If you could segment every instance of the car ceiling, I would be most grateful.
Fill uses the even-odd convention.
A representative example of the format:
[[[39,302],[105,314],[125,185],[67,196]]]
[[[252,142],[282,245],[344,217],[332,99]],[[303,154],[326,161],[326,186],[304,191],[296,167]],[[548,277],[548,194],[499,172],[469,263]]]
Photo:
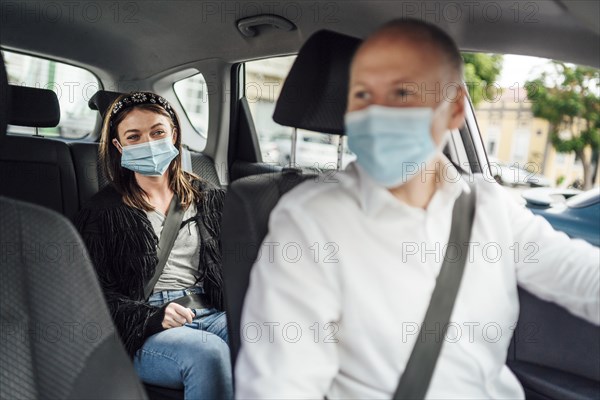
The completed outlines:
[[[212,1],[191,0],[127,1],[76,1],[72,2],[16,1],[0,0],[0,44],[3,48],[33,53],[87,67],[99,74],[107,74],[120,81],[148,79],[165,71],[179,68],[201,60],[218,58],[227,63],[296,52],[304,41],[317,30],[328,29],[362,38],[385,21],[398,17],[416,17],[438,24],[452,35],[462,50],[538,56],[600,67],[600,1],[547,0],[531,1],[392,1]],[[256,37],[248,38],[241,35],[236,26],[238,19],[260,14],[274,14],[286,17],[298,28],[288,32],[264,26]]]

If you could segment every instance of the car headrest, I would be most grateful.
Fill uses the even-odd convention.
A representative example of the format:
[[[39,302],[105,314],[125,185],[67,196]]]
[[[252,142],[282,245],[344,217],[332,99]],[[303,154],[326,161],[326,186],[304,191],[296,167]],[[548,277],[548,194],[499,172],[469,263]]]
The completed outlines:
[[[344,117],[346,106],[350,64],[355,51],[362,41],[357,38],[326,30],[321,30],[312,35],[302,47],[286,79],[277,102],[273,116],[274,121],[282,125],[324,133],[344,135]]]
[[[10,85],[11,101],[11,110],[8,123],[12,125],[31,127],[53,127],[57,126],[60,120],[60,106],[56,93],[47,89],[34,88],[22,86]]]
[[[7,78],[7,74],[3,58],[0,51],[0,137],[5,136],[8,121],[8,117],[10,110],[10,104],[9,87]]]
[[[99,111],[103,119],[107,110],[114,101],[124,93],[103,90],[99,90],[91,97],[88,103],[90,109]]]

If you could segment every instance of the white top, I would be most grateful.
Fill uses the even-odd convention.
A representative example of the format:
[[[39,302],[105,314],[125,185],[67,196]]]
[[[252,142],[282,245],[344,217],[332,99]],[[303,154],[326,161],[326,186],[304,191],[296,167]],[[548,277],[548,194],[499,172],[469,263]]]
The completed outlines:
[[[391,398],[414,345],[439,272],[450,230],[453,202],[462,191],[470,189],[452,165],[446,171],[447,181],[436,191],[426,210],[409,206],[375,183],[354,163],[336,176],[339,183],[306,182],[285,195],[271,214],[268,233],[252,272],[242,318],[242,346],[236,367],[236,394],[238,398],[358,398]],[[519,311],[517,284],[543,299],[558,303],[572,313],[600,325],[600,250],[581,240],[570,240],[566,234],[554,231],[547,221],[519,205],[497,184],[476,176],[476,211],[468,260],[443,347],[426,398],[524,398],[524,393],[517,379],[505,365],[506,356]]]
[[[166,290],[181,290],[194,286],[200,274],[198,270],[200,261],[200,248],[201,242],[196,224],[196,222],[192,220],[179,230],[175,241],[173,247],[162,272],[153,290],[153,293]],[[166,217],[163,213],[157,210],[146,211],[147,216],[150,221],[157,236],[160,238]],[[185,211],[181,221],[185,221],[195,216],[197,212],[193,202]]]

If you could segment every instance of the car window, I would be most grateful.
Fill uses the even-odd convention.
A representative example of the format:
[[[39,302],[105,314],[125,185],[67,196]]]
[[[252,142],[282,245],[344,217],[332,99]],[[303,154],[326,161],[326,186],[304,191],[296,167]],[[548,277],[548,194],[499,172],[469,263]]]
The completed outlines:
[[[248,101],[258,136],[263,161],[283,166],[289,166],[291,162],[292,138],[293,129],[277,124],[272,118],[276,103],[287,75],[291,68],[296,56],[284,56],[245,62],[245,94]],[[297,135],[295,166],[311,168],[322,170],[337,168],[337,160],[339,136],[299,129]],[[342,168],[355,159],[355,155],[349,151],[344,136],[343,143]]]
[[[180,116],[180,118],[187,118],[198,134],[207,139],[209,112],[208,92],[206,82],[202,74],[199,73],[187,78],[175,82],[173,87],[177,97],[185,112],[186,116]]]
[[[522,191],[534,187],[548,187],[558,189],[588,189],[600,185],[600,177],[598,161],[600,126],[600,98],[598,94],[600,70],[592,68],[533,57],[522,56],[466,53],[464,57],[466,65],[466,80],[483,142],[490,162],[492,176],[520,201]]]
[[[63,63],[38,57],[7,51],[2,51],[7,69],[9,83],[15,85],[47,89],[53,90],[57,94],[61,111],[60,122],[57,127],[49,128],[40,128],[37,133],[44,136],[80,139],[94,131],[98,113],[88,108],[88,101],[94,93],[100,89],[100,84],[96,77],[88,70]],[[8,134],[22,134],[31,135],[36,133],[34,128],[8,125]]]

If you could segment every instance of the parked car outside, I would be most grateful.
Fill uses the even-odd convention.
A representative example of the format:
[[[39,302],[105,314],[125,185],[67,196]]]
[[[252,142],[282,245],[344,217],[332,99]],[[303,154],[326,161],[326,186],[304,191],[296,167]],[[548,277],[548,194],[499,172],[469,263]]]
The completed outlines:
[[[519,186],[540,187],[548,187],[553,186],[551,181],[546,177],[538,173],[529,171],[518,163],[514,163],[510,165],[505,164],[494,159],[490,158],[490,168],[493,178],[502,185],[513,187]]]
[[[336,169],[337,165],[337,157],[338,147],[337,143],[330,143],[328,135],[302,130],[298,130],[297,135],[295,165],[299,167],[313,168],[319,170],[332,169]],[[279,152],[279,165],[289,165],[291,161],[291,143],[289,135],[278,135],[272,140],[277,144]],[[356,160],[356,156],[345,145],[341,168],[342,170],[351,162]]]

